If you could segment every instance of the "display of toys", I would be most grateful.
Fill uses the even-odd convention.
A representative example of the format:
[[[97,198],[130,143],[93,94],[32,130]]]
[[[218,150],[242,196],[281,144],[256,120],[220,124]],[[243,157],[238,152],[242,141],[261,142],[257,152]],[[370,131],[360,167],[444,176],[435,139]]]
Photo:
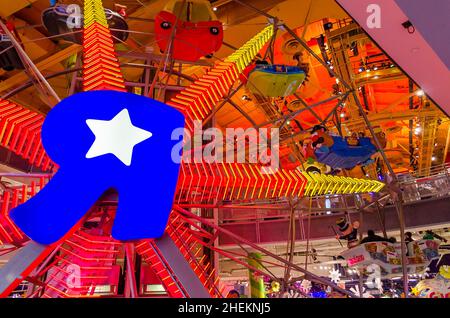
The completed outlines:
[[[378,264],[381,268],[383,273],[385,272],[388,277],[402,272],[401,248],[400,243],[392,243],[384,241],[374,242],[363,243],[341,253],[340,255],[346,260],[349,267],[364,267],[373,264]],[[421,240],[408,243],[408,250],[414,251],[407,256],[407,272],[411,274],[415,274],[420,272],[429,265],[431,261],[437,258],[439,245],[436,241],[426,240]]]

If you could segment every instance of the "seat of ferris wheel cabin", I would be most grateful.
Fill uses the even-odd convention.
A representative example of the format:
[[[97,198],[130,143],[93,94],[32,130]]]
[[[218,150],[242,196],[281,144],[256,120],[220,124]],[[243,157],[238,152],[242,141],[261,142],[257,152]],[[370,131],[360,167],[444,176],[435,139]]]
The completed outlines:
[[[205,0],[192,0],[188,1],[176,0],[170,0],[162,11],[155,16],[155,30],[157,43],[161,51],[167,53],[168,48],[173,59],[195,62],[204,56],[210,57],[221,48],[223,41],[223,26],[214,13],[209,2]],[[174,36],[174,40],[170,46],[172,36]]]

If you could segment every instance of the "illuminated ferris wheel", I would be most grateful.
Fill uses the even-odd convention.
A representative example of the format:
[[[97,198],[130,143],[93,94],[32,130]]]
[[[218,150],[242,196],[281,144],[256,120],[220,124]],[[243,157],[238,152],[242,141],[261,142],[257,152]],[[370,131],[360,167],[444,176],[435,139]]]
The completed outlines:
[[[323,285],[351,297],[361,296],[307,270],[307,266],[296,264],[221,226],[217,221],[218,203],[238,203],[247,204],[266,201],[286,201],[293,212],[300,201],[311,209],[313,197],[338,194],[354,196],[364,194],[376,196],[386,185],[378,180],[362,179],[320,173],[326,165],[346,169],[368,161],[380,146],[378,138],[362,137],[356,140],[327,136],[326,128],[319,125],[313,129],[313,144],[319,148],[316,154],[319,163],[300,169],[272,169],[258,163],[198,162],[194,160],[181,162],[172,207],[164,233],[161,237],[122,241],[113,238],[112,231],[120,197],[115,191],[107,191],[62,238],[50,244],[41,244],[30,239],[10,216],[10,211],[38,195],[52,181],[60,166],[45,151],[41,138],[41,129],[46,117],[6,98],[0,101],[1,145],[25,160],[41,172],[25,174],[4,174],[5,178],[20,178],[22,185],[3,189],[0,222],[1,255],[13,255],[1,269],[0,295],[4,297],[13,294],[25,297],[145,297],[164,295],[171,297],[226,297],[216,267],[219,258],[230,260],[249,270],[252,297],[264,297],[264,283],[271,282],[273,294],[294,291],[303,297],[308,297],[307,281]],[[133,93],[164,102],[185,116],[185,132],[194,133],[196,122],[209,120],[244,84],[250,92],[283,104],[307,78],[307,70],[297,66],[278,65],[261,61],[267,58],[273,62],[274,40],[281,27],[304,44],[301,39],[280,21],[272,19],[254,36],[225,59],[216,59],[208,70],[167,100],[162,97],[172,75],[183,75],[174,68],[175,61],[195,62],[203,57],[212,58],[223,44],[223,26],[217,19],[208,1],[195,0],[184,10],[185,1],[169,1],[165,9],[155,17],[156,42],[162,53],[153,82],[148,81],[145,90],[133,88]],[[83,57],[75,76],[82,74],[82,92],[109,91],[126,93],[130,90],[123,76],[115,44],[125,42],[129,32],[124,11],[115,12],[104,8],[101,0],[84,0],[84,19],[72,15],[78,12],[76,7],[56,4],[43,12],[43,21],[50,33],[81,45]],[[42,95],[53,105],[61,101],[55,91],[17,42],[13,27],[2,23],[2,34],[10,39],[18,58],[10,66],[31,73]],[[154,197],[143,183],[138,186],[142,212],[151,215]],[[222,248],[217,243],[219,236],[239,246],[239,250]],[[340,106],[353,92],[349,90],[332,97]],[[332,68],[305,44],[305,50],[332,72]],[[284,280],[271,272],[272,267],[284,268],[286,274]],[[79,189],[69,200],[83,200],[83,189]],[[299,111],[295,111],[280,124],[281,130]],[[195,149],[183,152],[183,158],[195,153]],[[299,274],[304,285],[294,284],[300,280],[292,274]],[[75,87],[69,95],[77,95]]]

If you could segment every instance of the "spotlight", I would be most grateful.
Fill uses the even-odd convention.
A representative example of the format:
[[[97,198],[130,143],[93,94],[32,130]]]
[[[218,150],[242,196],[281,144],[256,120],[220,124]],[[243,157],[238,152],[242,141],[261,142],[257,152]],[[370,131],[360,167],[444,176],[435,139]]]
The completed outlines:
[[[333,24],[330,22],[328,22],[323,25],[325,31],[330,30],[333,28]]]
[[[391,64],[390,67],[392,68],[396,65],[393,64]]]
[[[424,91],[420,89],[420,91],[419,89],[416,93],[417,96],[423,96],[424,95]]]
[[[416,135],[420,134],[422,130],[421,127],[417,127],[414,131]]]
[[[378,67],[375,66],[373,69],[374,71],[378,70]]]
[[[434,156],[432,156],[432,161],[436,161],[436,157]]]
[[[213,7],[213,11],[217,11],[219,9],[217,7]]]
[[[378,76],[374,76],[373,79],[378,79],[380,77]]]
[[[415,32],[415,28],[411,22],[411,21],[408,20],[404,22],[403,21],[402,25],[406,30],[407,28],[408,33],[410,33],[411,34]]]
[[[345,113],[341,113],[340,116],[342,118],[346,117],[345,116]]]

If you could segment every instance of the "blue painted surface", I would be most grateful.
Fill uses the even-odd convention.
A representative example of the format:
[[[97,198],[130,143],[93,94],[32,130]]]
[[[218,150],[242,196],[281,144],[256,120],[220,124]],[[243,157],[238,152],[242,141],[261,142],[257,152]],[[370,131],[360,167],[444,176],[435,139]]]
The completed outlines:
[[[177,110],[157,101],[133,94],[110,91],[95,91],[77,94],[65,99],[49,112],[45,120],[42,131],[43,146],[49,155],[60,167],[58,171],[46,186],[33,198],[12,210],[11,217],[23,232],[38,243],[49,244],[58,241],[83,217],[105,191],[112,188],[118,191],[119,202],[112,231],[113,238],[124,241],[147,238],[157,238],[163,234],[171,209],[179,171],[179,164],[173,162],[171,156],[172,147],[179,141],[170,140],[173,129],[184,126],[184,116]],[[152,132],[152,137],[134,146],[131,165],[127,166],[111,153],[89,159],[85,157],[96,137],[86,123],[86,119],[110,120],[123,110],[127,108],[133,126]]]

